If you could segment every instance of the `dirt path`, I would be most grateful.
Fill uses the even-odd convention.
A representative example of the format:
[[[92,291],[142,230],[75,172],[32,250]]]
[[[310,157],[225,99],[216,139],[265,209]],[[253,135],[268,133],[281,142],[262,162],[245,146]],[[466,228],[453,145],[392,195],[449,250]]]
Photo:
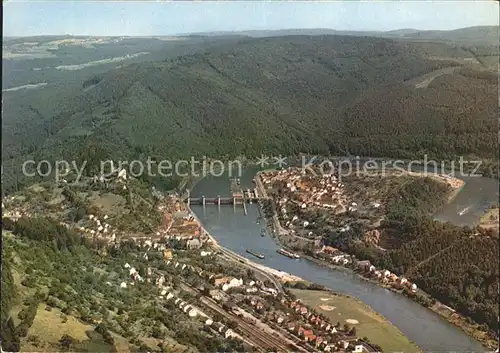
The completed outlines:
[[[423,75],[413,78],[405,83],[410,84],[415,86],[415,88],[427,88],[432,81],[438,77],[447,74],[451,74],[458,68],[456,67],[446,67],[448,68],[439,69]]]
[[[453,247],[456,243],[454,241],[454,243],[443,249],[442,249],[436,253],[425,259],[414,266],[407,271],[406,274],[407,277],[411,276],[414,272],[416,270],[421,266],[423,265],[437,256],[448,250]]]

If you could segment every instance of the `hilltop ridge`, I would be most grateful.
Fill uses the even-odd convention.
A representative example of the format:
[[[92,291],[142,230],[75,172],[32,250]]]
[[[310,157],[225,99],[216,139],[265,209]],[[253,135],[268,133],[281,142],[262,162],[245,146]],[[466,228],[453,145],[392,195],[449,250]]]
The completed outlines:
[[[294,28],[275,30],[259,30],[237,31],[204,32],[194,33],[191,35],[204,36],[227,36],[231,35],[238,36],[261,37],[298,35],[341,35],[362,36],[392,38],[417,39],[425,39],[431,41],[465,43],[473,45],[481,44],[498,45],[499,30],[499,26],[475,26],[449,30],[422,30],[411,28],[406,28],[383,31],[338,30],[326,28],[320,28],[298,29]]]

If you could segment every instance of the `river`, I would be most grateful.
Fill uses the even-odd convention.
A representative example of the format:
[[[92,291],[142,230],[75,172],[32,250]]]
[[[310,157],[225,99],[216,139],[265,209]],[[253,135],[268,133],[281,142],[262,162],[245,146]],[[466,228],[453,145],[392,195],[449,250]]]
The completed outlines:
[[[255,262],[302,277],[306,280],[323,285],[335,291],[354,296],[370,306],[389,320],[409,338],[425,351],[485,351],[484,347],[461,330],[412,300],[359,278],[352,273],[328,269],[305,259],[293,260],[275,253],[279,246],[268,236],[261,238],[260,234],[264,224],[257,224],[256,220],[260,213],[258,205],[254,204],[247,207],[248,213],[245,217],[242,206],[195,206],[191,207],[206,228],[221,245]],[[498,199],[497,181],[486,178],[470,178],[456,198],[436,214],[436,218],[462,224],[470,224],[476,221],[478,217],[487,207]],[[219,195],[229,195],[229,184],[228,175],[218,177],[208,177],[203,179],[196,185],[191,194],[195,196],[204,195],[208,197]],[[255,174],[256,169],[246,169],[241,178],[241,184],[244,189],[252,186],[252,179]],[[260,260],[246,253],[247,247],[265,255],[265,259]],[[469,210],[460,217],[456,214],[468,206]]]

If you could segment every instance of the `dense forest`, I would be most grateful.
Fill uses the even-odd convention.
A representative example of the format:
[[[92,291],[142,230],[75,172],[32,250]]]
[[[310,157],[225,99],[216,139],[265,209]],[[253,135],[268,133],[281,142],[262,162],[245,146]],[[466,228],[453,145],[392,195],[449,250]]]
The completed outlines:
[[[154,62],[136,63],[96,75],[78,83],[54,85],[38,90],[6,94],[2,135],[4,143],[3,151],[4,183],[11,191],[30,181],[22,180],[20,166],[27,157],[36,161],[62,159],[88,162],[85,172],[93,174],[102,160],[163,159],[175,160],[192,157],[231,158],[244,155],[250,158],[262,155],[294,155],[300,152],[319,154],[380,156],[423,159],[425,153],[431,158],[453,160],[462,155],[478,157],[486,161],[495,161],[497,154],[497,75],[476,63],[471,50],[459,45],[349,36],[287,36],[283,37],[234,39],[230,45],[219,45],[196,53]],[[489,175],[497,174],[496,164],[489,164],[483,172]]]

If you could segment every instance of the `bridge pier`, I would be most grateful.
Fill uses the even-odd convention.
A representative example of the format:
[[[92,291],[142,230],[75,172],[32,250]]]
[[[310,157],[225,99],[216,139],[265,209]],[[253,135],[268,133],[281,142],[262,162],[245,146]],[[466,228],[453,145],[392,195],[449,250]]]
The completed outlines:
[[[247,215],[247,209],[246,205],[247,199],[246,201],[246,196],[245,192],[242,192],[242,200],[244,211],[244,215]]]

